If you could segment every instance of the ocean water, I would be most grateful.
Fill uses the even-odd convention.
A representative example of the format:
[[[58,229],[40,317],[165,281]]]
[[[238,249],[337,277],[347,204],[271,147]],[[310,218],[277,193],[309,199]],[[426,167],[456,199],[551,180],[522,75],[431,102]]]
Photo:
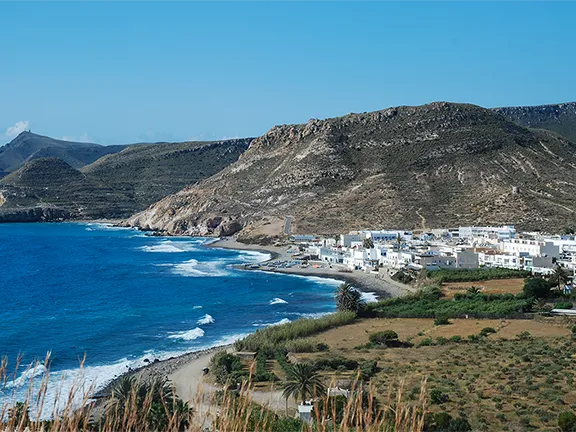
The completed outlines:
[[[21,368],[16,373],[17,379],[0,392],[0,408],[7,398],[18,398],[27,387],[23,370],[36,359],[43,359],[48,351],[52,352],[51,380],[63,387],[81,378],[101,387],[129,368],[144,365],[144,360],[163,359],[187,352],[229,343],[259,328],[304,317],[317,316],[334,311],[333,292],[339,281],[232,269],[233,264],[259,262],[269,257],[264,253],[206,248],[207,239],[149,237],[135,230],[116,228],[102,224],[67,223],[63,224],[0,224],[0,356],[6,356],[13,366],[18,355],[22,355]],[[85,357],[84,369],[79,368],[80,360]],[[48,397],[53,397],[54,390],[51,386]]]

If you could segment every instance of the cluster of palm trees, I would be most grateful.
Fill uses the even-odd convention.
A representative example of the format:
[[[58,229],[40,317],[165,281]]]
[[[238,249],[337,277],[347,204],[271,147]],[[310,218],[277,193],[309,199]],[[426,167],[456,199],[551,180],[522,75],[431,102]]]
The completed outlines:
[[[174,388],[167,378],[155,377],[149,380],[138,380],[133,376],[123,375],[111,389],[111,394],[104,404],[104,415],[101,421],[107,424],[117,425],[121,429],[127,430],[130,422],[138,426],[144,426],[150,430],[185,430],[190,424],[193,411],[187,403],[178,398],[174,392]]]

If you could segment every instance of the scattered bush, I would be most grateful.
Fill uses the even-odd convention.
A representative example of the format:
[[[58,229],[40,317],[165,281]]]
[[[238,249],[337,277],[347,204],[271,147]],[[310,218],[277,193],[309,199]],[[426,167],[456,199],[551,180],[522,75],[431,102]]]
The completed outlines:
[[[451,336],[449,340],[451,341],[449,342],[460,343],[462,341],[462,337],[458,335],[453,335],[455,336]]]
[[[569,411],[564,411],[559,414],[558,419],[558,426],[562,432],[576,432],[576,415]]]
[[[375,375],[377,371],[377,361],[375,360],[370,360],[362,362],[359,365],[360,375],[360,379],[367,381]]]
[[[444,316],[440,316],[442,317],[437,317],[434,321],[434,325],[438,325],[436,326],[443,325],[447,325],[451,324],[448,318]]]
[[[372,344],[390,346],[398,343],[398,335],[395,331],[391,330],[387,330],[374,333],[369,335],[369,340]]]
[[[448,395],[447,395],[440,390],[438,389],[432,389],[430,393],[430,402],[433,404],[442,404],[448,401],[449,399]]]
[[[526,331],[524,331],[517,335],[517,338],[520,340],[527,340],[531,339],[531,335],[530,332]]]
[[[557,302],[554,307],[556,309],[572,309],[573,305],[571,302]]]
[[[551,289],[551,284],[547,281],[541,278],[530,278],[526,280],[523,288],[523,292],[527,298],[543,298],[548,297]]]
[[[495,333],[497,332],[494,328],[490,327],[485,327],[480,331],[480,335],[484,337],[489,336],[487,335]]]
[[[425,338],[417,345],[420,346],[429,346],[433,345],[433,340],[430,338]]]

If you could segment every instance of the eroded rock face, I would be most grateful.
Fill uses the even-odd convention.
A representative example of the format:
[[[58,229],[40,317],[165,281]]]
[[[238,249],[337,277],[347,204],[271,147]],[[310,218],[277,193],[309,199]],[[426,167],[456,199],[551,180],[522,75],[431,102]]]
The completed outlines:
[[[287,216],[293,216],[292,232],[328,234],[363,228],[409,228],[455,226],[462,224],[496,224],[513,223],[524,229],[558,229],[576,221],[576,184],[568,180],[576,175],[576,145],[550,132],[529,130],[509,121],[494,111],[471,105],[440,102],[418,107],[401,107],[325,120],[312,119],[307,124],[275,126],[263,136],[252,141],[248,149],[238,161],[212,177],[167,197],[128,220],[127,224],[177,234],[204,235],[227,235],[247,226],[258,235],[281,235],[282,223],[268,229],[267,220],[281,221]]]
[[[0,209],[0,222],[54,222],[67,220],[71,217],[70,213],[65,210],[51,207],[33,207],[35,208],[14,209],[6,210]]]

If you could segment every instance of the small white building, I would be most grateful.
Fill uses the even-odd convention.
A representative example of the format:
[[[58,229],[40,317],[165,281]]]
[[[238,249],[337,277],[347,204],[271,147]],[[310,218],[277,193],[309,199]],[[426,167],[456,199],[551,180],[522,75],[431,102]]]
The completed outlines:
[[[548,241],[525,239],[510,239],[500,243],[502,251],[505,253],[513,254],[518,256],[523,255],[534,256],[549,256],[554,258],[558,258],[560,254],[560,248],[552,242]]]

